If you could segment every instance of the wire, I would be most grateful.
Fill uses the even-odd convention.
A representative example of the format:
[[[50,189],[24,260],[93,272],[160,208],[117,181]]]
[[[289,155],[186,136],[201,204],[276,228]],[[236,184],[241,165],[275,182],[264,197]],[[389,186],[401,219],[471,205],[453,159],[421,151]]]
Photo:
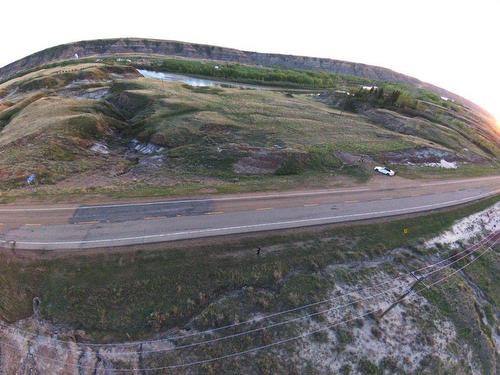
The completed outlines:
[[[402,288],[402,286],[397,286],[370,296],[366,298],[362,298],[343,305],[341,305],[328,309],[319,311],[309,314],[265,326],[228,335],[212,339],[185,345],[177,346],[173,348],[162,349],[147,351],[141,351],[143,354],[163,352],[169,352],[212,343],[226,340],[261,331],[302,320],[311,317],[338,310],[342,308],[350,306],[388,293],[394,290]],[[135,354],[134,352],[113,352],[112,355],[130,355]]]
[[[271,347],[279,345],[305,337],[320,331],[331,328],[335,326],[368,316],[379,309],[373,309],[367,313],[347,320],[342,320],[334,324],[321,329],[297,336],[282,340],[266,345],[253,348],[250,349],[208,359],[183,364],[166,366],[162,367],[148,368],[120,369],[107,369],[108,372],[121,372],[144,371],[153,371],[175,369],[183,367],[188,367],[205,364],[225,359],[244,355]],[[32,355],[44,359],[57,363],[66,363],[66,362],[53,358],[48,357],[41,355]],[[90,368],[92,366],[75,364],[76,368]],[[14,349],[18,348],[4,342],[3,345]]]
[[[153,368],[119,369],[107,369],[108,372],[120,372],[143,371],[151,371],[166,370],[182,368],[196,366],[235,357],[245,355],[265,349],[276,346],[307,337],[313,334],[327,330],[339,325],[365,317],[375,312],[380,309],[374,309],[362,315],[346,320],[342,320],[330,325],[292,337],[261,346],[256,347],[243,351],[232,353],[222,356],[215,357],[203,360],[174,365]],[[474,262],[487,252],[493,249],[489,247],[478,256],[455,272],[440,279],[432,284],[431,285],[435,285],[444,282],[458,272],[464,269]],[[410,289],[408,294],[419,292],[430,287],[430,286],[426,286],[417,290],[417,291]],[[55,359],[38,355],[39,358],[47,359],[51,361],[65,363],[65,362]],[[85,366],[77,364],[74,367],[81,368],[88,368],[91,366]],[[402,299],[401,297],[392,303],[396,303]],[[4,343],[7,346],[16,349],[15,347]]]
[[[485,253],[488,251],[492,250],[492,247],[490,246],[482,253],[475,258],[470,262],[463,266],[455,270],[445,277],[432,283],[428,285],[427,284],[427,288],[430,288],[435,285],[441,282],[439,281],[445,279],[446,279],[452,276],[461,271],[474,262],[478,259]]]
[[[387,293],[400,287],[394,287],[383,292],[353,301],[349,303],[318,312],[291,319],[261,327],[237,333],[216,338],[179,346],[172,348],[162,349],[142,352],[142,353],[167,352],[189,348],[225,340],[241,336],[290,323],[327,312],[337,310],[352,305],[356,303],[365,301]],[[495,233],[490,236],[488,236],[474,245],[464,250],[436,263],[422,267],[414,272],[434,267],[453,258],[462,253],[469,252],[461,258],[455,260],[446,266],[426,274],[425,278],[432,274],[450,266],[464,258],[470,254],[471,249],[476,247],[485,240],[497,234]],[[405,276],[408,276],[412,273],[401,275],[389,281],[373,286],[366,288],[358,288],[359,292],[370,289],[393,282]],[[135,352],[115,352],[114,355],[133,355]],[[351,292],[326,301],[330,301],[338,299],[344,296],[351,295],[356,291],[351,291]],[[313,304],[305,305],[301,308],[309,307],[320,303],[315,303]],[[74,343],[69,341],[61,341],[65,343]],[[81,347],[88,347],[84,343]],[[169,340],[166,339],[162,339],[161,342]],[[286,311],[298,310],[299,308]],[[279,315],[282,313],[275,313],[275,315]],[[161,340],[157,340],[153,342],[158,342]],[[153,343],[151,341],[147,343]]]
[[[148,351],[140,351],[144,354],[162,352],[169,352],[216,342],[226,340],[275,327],[287,324],[307,318],[325,313],[334,311],[380,296],[397,289],[401,288],[401,286],[396,286],[391,288],[367,297],[358,299],[351,302],[314,313],[308,314],[295,318],[253,329],[237,333],[199,342],[174,347],[174,348],[161,349]],[[461,260],[470,255],[470,252],[462,257],[453,261],[447,265],[432,271],[421,277],[426,278],[435,273],[450,267]],[[112,355],[131,355],[131,352],[113,352]],[[398,280],[396,278],[392,281]]]
[[[171,336],[156,340],[147,341],[148,344],[177,340],[203,335],[210,334],[223,330],[236,327],[247,324],[256,323],[278,316],[298,311],[315,306],[335,301],[343,297],[349,296],[359,292],[365,291],[371,289],[378,288],[391,282],[393,282],[406,276],[414,275],[414,274],[446,262],[455,257],[463,253],[469,252],[486,242],[500,234],[500,230],[485,237],[473,245],[447,258],[433,264],[425,266],[408,273],[400,275],[393,279],[371,286],[362,288],[358,288],[330,299],[323,300],[270,314],[257,319],[253,318],[248,320],[219,327],[208,330],[193,333],[185,335]],[[145,343],[144,342],[133,342],[118,344],[110,344],[78,343],[82,347],[96,347],[100,348],[111,347],[130,347],[137,346]],[[12,329],[18,332],[32,334],[14,327],[12,327],[0,322],[0,326]],[[59,340],[51,337],[52,341],[66,344],[75,342],[65,340]],[[212,340],[206,340],[207,343]]]
[[[207,361],[211,362],[236,355],[242,355],[256,350],[257,349],[259,350],[268,346],[263,346],[265,347],[260,347],[251,349],[247,351],[234,353],[226,356],[214,358],[207,360],[195,362],[188,364],[176,365],[163,368],[139,369],[140,370],[147,370],[147,371],[151,370],[168,369],[190,366],[194,365],[199,364],[207,363]],[[453,275],[466,267],[475,261],[481,256],[488,251],[491,250],[491,246],[482,253],[472,261],[468,263],[450,275],[446,276],[431,285],[435,285],[447,279]],[[276,343],[268,344],[272,346],[280,344],[298,338],[296,337],[280,341]],[[114,371],[132,371],[128,369],[126,370],[114,369]],[[314,331],[306,334],[307,335],[317,332],[318,331]],[[57,360],[50,358],[46,358],[50,360],[57,361]],[[438,271],[433,271],[429,274],[437,272]],[[449,268],[449,266],[441,268]],[[304,336],[302,334],[299,338]],[[88,366],[82,366],[85,367],[90,367]]]

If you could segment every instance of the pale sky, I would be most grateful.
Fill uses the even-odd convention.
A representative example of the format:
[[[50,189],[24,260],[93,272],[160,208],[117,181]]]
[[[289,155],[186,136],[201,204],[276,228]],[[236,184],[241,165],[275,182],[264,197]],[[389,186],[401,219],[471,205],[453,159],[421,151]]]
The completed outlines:
[[[4,1],[1,6],[0,39],[1,43],[0,66],[42,49],[63,43],[89,39],[120,37],[144,37],[202,43],[262,52],[270,52],[325,57],[383,66],[440,86],[472,100],[500,118],[500,103],[498,91],[500,87],[500,0],[438,0],[392,1],[386,0],[274,1],[270,0],[234,1],[207,0],[203,1],[184,0],[172,2],[167,1],[89,0],[75,2],[67,1],[17,1]]]

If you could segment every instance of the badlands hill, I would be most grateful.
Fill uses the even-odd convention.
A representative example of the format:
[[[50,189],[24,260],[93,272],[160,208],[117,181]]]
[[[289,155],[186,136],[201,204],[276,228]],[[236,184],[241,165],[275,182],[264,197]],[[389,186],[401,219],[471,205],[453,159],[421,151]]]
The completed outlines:
[[[478,175],[496,173],[500,151],[500,135],[494,120],[486,113],[457,96],[407,76],[382,68],[327,59],[247,52],[224,48],[169,41],[134,39],[116,39],[79,42],[55,47],[36,53],[0,69],[0,188],[13,196],[21,194],[28,176],[35,175],[39,192],[95,193],[128,195],[181,194],[258,190],[302,186],[306,183],[324,186],[347,181],[371,179],[373,165],[383,163],[392,166],[403,177]]]

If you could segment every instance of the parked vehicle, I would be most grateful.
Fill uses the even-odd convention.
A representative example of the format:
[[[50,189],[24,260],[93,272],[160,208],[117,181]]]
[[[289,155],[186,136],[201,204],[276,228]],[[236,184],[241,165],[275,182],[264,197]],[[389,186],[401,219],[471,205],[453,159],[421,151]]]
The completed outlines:
[[[376,171],[382,174],[389,176],[394,176],[396,172],[386,167],[378,166],[377,166],[373,169]]]

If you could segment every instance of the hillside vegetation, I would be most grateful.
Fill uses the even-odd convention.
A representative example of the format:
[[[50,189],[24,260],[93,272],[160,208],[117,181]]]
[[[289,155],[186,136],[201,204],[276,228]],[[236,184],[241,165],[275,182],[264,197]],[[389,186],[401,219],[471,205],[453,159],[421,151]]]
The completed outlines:
[[[341,176],[360,181],[370,178],[375,163],[389,164],[407,176],[434,175],[437,169],[428,166],[443,159],[460,166],[447,175],[475,175],[495,173],[500,153],[499,138],[494,127],[479,114],[461,104],[445,100],[429,91],[408,85],[387,83],[330,73],[133,55],[117,58],[89,59],[49,65],[0,84],[0,189],[10,191],[4,198],[22,195],[26,177],[36,174],[37,194],[92,193],[123,195],[190,194],[208,190],[215,192],[244,191],[303,186],[304,181],[315,181],[319,185],[332,182]],[[194,86],[181,82],[141,77],[136,68],[222,80],[206,87]]]

